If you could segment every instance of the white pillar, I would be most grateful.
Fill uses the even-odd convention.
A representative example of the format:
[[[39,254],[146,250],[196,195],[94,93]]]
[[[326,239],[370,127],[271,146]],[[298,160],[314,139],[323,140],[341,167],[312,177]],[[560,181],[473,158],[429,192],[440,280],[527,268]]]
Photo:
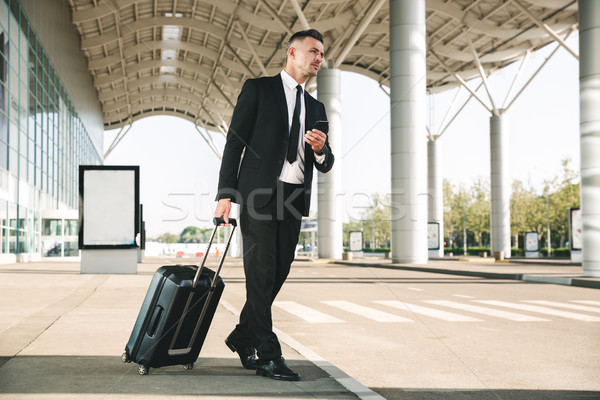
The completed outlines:
[[[429,190],[428,199],[428,223],[438,223],[437,236],[440,246],[438,250],[428,250],[428,254],[429,258],[442,257],[444,256],[443,199],[443,194],[442,175],[440,169],[440,165],[441,155],[439,142],[430,140],[427,145],[428,153],[428,186]],[[432,232],[428,230],[428,237]]]
[[[579,37],[580,59],[580,143],[581,165],[581,204],[583,227],[583,270],[585,276],[594,277],[600,277],[600,52],[600,2],[596,0],[579,0]]]
[[[391,248],[393,262],[399,262],[423,264],[427,262],[427,184],[426,137],[425,133],[426,121],[426,45],[425,0],[390,0],[390,37],[391,143]]]
[[[322,68],[317,77],[318,98],[325,106],[329,123],[328,141],[335,156],[335,161],[333,169],[325,174],[318,172],[318,252],[320,258],[342,259],[343,249],[342,207],[336,207],[336,200],[341,188],[342,164],[342,151],[341,128],[342,128],[340,91],[341,83],[341,73],[339,69]]]
[[[509,178],[508,157],[508,120],[504,114],[504,110],[495,110],[494,115],[490,118],[491,176],[491,219],[490,223],[491,243],[491,249],[492,255],[498,251],[503,251],[504,257],[511,258],[510,215],[510,199],[511,191]]]

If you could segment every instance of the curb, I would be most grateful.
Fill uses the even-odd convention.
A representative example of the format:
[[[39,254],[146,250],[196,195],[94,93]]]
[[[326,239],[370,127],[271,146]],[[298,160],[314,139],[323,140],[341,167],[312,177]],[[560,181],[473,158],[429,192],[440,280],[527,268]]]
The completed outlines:
[[[488,279],[513,280],[538,283],[544,283],[589,288],[600,289],[600,281],[591,280],[576,278],[521,274],[485,272],[477,271],[454,270],[426,267],[414,267],[394,265],[388,265],[372,263],[357,263],[341,261],[336,261],[333,263],[347,266],[368,267],[424,272],[452,275],[487,278]]]

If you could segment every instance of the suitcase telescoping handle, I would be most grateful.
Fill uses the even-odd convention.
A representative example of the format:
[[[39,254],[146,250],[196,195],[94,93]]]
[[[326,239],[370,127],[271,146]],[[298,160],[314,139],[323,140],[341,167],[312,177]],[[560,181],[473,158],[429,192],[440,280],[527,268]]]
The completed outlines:
[[[205,254],[203,258],[201,266],[197,270],[193,282],[192,286],[195,288],[201,272],[204,267],[206,261],[215,236],[218,228],[221,224],[225,224],[224,218],[222,216],[213,219],[215,226],[212,232]],[[211,290],[214,288],[219,277],[220,272],[232,240],[235,229],[237,225],[237,221],[233,218],[229,218],[228,221],[232,228],[230,232],[228,240],[227,240],[225,249],[221,257],[218,268],[214,276],[213,280],[211,284]]]

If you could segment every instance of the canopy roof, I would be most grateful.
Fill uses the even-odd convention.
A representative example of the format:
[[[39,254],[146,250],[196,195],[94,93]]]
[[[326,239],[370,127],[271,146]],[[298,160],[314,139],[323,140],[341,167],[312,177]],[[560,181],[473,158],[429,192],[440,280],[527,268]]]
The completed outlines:
[[[102,107],[105,129],[114,129],[150,115],[176,115],[205,128],[225,130],[243,82],[250,77],[275,74],[282,70],[287,40],[293,32],[311,27],[319,30],[325,35],[325,52],[328,65],[370,77],[382,85],[389,86],[389,3],[385,0],[69,0],[73,19],[81,38],[81,47],[88,61],[88,67]],[[455,87],[460,79],[469,80],[503,67],[552,42],[562,39],[577,28],[577,0],[426,0],[427,59],[427,88],[433,92]]]

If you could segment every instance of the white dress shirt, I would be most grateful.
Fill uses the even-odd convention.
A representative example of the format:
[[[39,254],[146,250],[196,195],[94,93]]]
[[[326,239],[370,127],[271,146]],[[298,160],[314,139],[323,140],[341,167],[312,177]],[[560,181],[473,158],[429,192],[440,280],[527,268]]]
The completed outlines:
[[[306,111],[304,95],[301,95],[301,109],[299,117],[300,121],[300,131],[299,140],[297,144],[298,148],[296,161],[291,164],[285,159],[279,179],[284,182],[292,184],[300,184],[304,183],[304,172],[305,146],[304,135],[306,131],[305,124]],[[288,114],[288,135],[291,128],[293,114],[295,106],[297,87],[298,83],[284,69],[281,73],[282,81],[287,104]],[[321,164],[325,161],[325,154],[320,156],[315,153],[315,161]],[[305,83],[301,85],[303,92],[305,89]]]

